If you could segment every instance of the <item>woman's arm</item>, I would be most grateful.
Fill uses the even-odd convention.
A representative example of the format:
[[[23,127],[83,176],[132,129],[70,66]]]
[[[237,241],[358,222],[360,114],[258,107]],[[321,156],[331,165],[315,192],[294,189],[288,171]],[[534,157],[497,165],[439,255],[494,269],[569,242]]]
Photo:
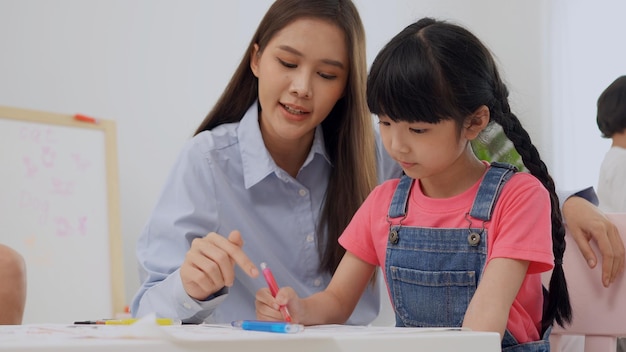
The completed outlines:
[[[596,242],[602,257],[602,284],[606,287],[613,283],[618,276],[624,272],[625,258],[625,252],[624,245],[614,224],[605,216],[603,212],[588,200],[579,196],[571,196],[565,200],[562,209],[565,224],[568,230],[569,235],[573,237],[581,253],[586,260],[590,268],[594,268],[598,261],[596,254],[590,245],[593,238]]]

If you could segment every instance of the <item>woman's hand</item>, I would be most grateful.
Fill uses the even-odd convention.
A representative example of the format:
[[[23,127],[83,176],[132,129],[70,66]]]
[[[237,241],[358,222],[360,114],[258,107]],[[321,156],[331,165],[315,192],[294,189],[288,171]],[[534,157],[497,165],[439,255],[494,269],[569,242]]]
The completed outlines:
[[[614,282],[618,275],[623,273],[625,262],[625,251],[623,242],[614,224],[594,205],[581,197],[574,196],[567,199],[564,204],[562,209],[565,222],[570,235],[573,237],[581,253],[586,260],[590,268],[594,268],[598,261],[596,254],[590,244],[590,242],[593,238],[596,242],[602,258],[602,284],[607,287]]]
[[[199,300],[203,300],[225,287],[229,287],[233,285],[235,277],[234,265],[239,265],[245,273],[254,278],[258,276],[259,271],[242,249],[243,241],[239,231],[232,231],[227,239],[213,231],[202,238],[194,239],[182,265],[180,269],[180,274],[184,289],[190,297]]]

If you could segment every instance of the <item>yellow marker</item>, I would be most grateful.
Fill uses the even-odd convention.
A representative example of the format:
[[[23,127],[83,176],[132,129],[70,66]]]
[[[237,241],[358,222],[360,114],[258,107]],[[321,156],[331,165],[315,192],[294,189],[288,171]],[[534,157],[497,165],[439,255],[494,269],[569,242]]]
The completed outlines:
[[[140,320],[136,318],[129,318],[127,319],[108,319],[93,321],[79,321],[73,323],[75,324],[86,324],[109,325],[130,325]],[[169,318],[156,318],[155,321],[158,325],[181,325],[181,320]]]
[[[102,322],[106,325],[129,325],[133,324],[139,320],[140,319],[134,318],[130,318],[126,319],[119,319],[105,320]],[[176,319],[166,318],[156,318],[156,323],[159,325],[180,325],[181,321]]]

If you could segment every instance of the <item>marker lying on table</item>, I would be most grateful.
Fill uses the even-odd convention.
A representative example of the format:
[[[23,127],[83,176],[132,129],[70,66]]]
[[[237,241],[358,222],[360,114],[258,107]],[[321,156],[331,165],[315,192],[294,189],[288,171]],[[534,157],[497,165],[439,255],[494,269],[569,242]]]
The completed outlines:
[[[255,320],[238,320],[231,323],[232,327],[240,328],[244,330],[259,331],[267,332],[284,333],[295,333],[300,332],[304,330],[304,325],[282,322],[261,321]]]
[[[105,319],[93,321],[75,321],[74,324],[83,325],[95,325],[93,324],[102,325],[130,325],[140,320],[136,318],[129,318],[127,319]],[[181,320],[168,318],[156,318],[155,321],[158,325],[181,325]]]

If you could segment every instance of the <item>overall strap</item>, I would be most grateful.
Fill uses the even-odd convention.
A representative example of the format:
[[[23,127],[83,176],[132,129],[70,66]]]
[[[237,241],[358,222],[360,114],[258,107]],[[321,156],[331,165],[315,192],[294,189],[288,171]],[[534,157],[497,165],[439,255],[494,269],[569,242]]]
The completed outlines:
[[[470,214],[472,217],[486,221],[490,220],[493,210],[503,185],[511,178],[514,173],[518,171],[516,167],[506,163],[492,162],[479,187],[478,192],[471,209]]]
[[[392,218],[405,217],[410,190],[414,181],[415,180],[406,175],[403,175],[400,179],[393,196],[389,209],[388,214],[388,218]]]

